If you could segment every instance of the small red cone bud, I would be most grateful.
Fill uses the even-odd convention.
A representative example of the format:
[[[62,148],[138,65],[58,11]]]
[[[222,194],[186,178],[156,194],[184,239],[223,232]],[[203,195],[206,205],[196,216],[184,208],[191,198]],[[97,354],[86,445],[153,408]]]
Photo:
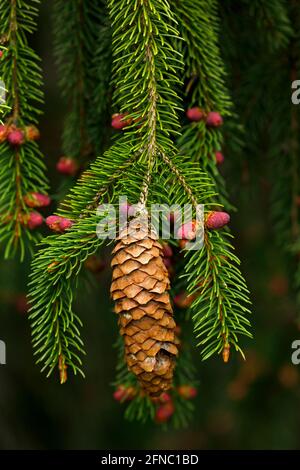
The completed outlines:
[[[223,119],[221,115],[217,112],[209,112],[206,118],[206,125],[210,127],[220,127],[223,123]]]
[[[192,399],[196,397],[198,392],[196,388],[192,386],[188,385],[182,385],[177,388],[178,393],[182,398],[187,399]]]
[[[99,257],[95,255],[92,255],[88,257],[84,264],[85,268],[94,273],[98,273],[102,271],[105,267],[105,262]]]
[[[155,419],[157,423],[164,423],[168,421],[172,416],[173,415],[175,410],[174,405],[171,400],[168,402],[163,404],[158,407],[156,411]]]
[[[128,113],[120,114],[117,113],[112,116],[111,126],[115,129],[117,130],[121,130],[125,127],[130,125],[132,121],[132,119],[128,118],[129,119],[125,119]]]
[[[124,391],[122,387],[118,387],[116,391],[113,394],[113,398],[117,401],[122,401],[122,400],[124,396]]]
[[[0,125],[0,143],[3,143],[7,138],[8,131],[8,127],[5,125]]]
[[[53,215],[46,217],[46,223],[49,228],[54,231],[60,232],[60,228],[59,226],[61,218],[60,216]]]
[[[132,387],[126,387],[120,384],[113,394],[113,396],[115,400],[120,402],[129,401],[133,399],[136,394],[136,390]]]
[[[40,137],[40,133],[37,127],[33,125],[31,125],[25,127],[25,134],[26,140],[33,141],[35,141],[39,139]]]
[[[7,136],[7,141],[13,146],[19,146],[23,144],[24,142],[24,134],[21,130],[17,129],[13,130],[9,130]]]
[[[3,56],[3,52],[4,51],[0,50],[0,60]]]
[[[67,218],[63,218],[63,216],[60,221],[59,226],[61,231],[64,231],[68,229],[72,226],[74,222],[71,220]]]
[[[166,403],[172,401],[172,398],[170,394],[166,392],[163,392],[159,397],[159,401],[162,403]]]
[[[163,253],[164,257],[169,258],[171,258],[173,255],[173,251],[171,246],[167,243],[163,243],[162,245],[163,249]]]
[[[204,118],[204,114],[202,110],[198,107],[193,107],[189,109],[188,109],[186,113],[187,118],[191,121],[199,121]]]
[[[42,225],[43,221],[44,220],[42,215],[40,213],[36,212],[31,212],[27,220],[27,225],[30,230],[32,230],[36,228],[41,225]]]
[[[76,160],[70,157],[62,156],[58,161],[56,165],[56,168],[58,172],[65,175],[74,176],[78,170],[78,164]]]
[[[32,208],[37,207],[44,207],[48,206],[51,202],[51,200],[49,196],[44,194],[38,193],[29,193],[24,197],[24,201],[27,206]]]
[[[230,216],[228,213],[220,211],[214,211],[212,212],[211,212],[207,215],[205,224],[206,228],[212,230],[219,229],[223,227],[228,224],[230,220]]]
[[[177,236],[181,239],[193,240],[196,236],[197,228],[198,226],[197,221],[193,220],[184,224],[179,228],[177,232]]]
[[[224,161],[224,154],[223,156],[222,152],[218,151],[215,153],[216,163],[219,165],[223,163]]]
[[[46,217],[46,223],[50,229],[56,232],[62,232],[69,228],[73,225],[73,221],[69,219],[60,216],[54,215]]]

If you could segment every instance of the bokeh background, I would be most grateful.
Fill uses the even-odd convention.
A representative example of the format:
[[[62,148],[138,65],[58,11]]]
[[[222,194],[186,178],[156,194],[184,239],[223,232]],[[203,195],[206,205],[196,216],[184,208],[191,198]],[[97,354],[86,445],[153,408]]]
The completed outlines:
[[[242,184],[230,183],[231,168],[225,161],[222,171],[228,180],[233,202],[238,208],[238,213],[232,215],[232,224],[237,252],[242,261],[242,268],[252,293],[253,309],[254,340],[246,342],[247,362],[234,355],[226,366],[218,357],[202,363],[196,350],[194,355],[199,383],[194,419],[187,428],[179,430],[163,429],[158,425],[129,422],[123,420],[123,406],[115,402],[112,395],[116,354],[113,345],[117,337],[117,329],[109,298],[110,273],[108,269],[89,279],[82,279],[77,299],[77,310],[84,322],[83,336],[87,353],[85,364],[86,379],[71,377],[67,384],[60,386],[57,375],[47,379],[39,371],[32,354],[25,293],[29,270],[29,259],[21,265],[14,262],[0,261],[0,337],[7,344],[7,365],[0,367],[0,449],[7,449],[203,449],[281,449],[300,448],[300,385],[299,376],[300,366],[291,364],[292,342],[300,337],[300,331],[297,319],[298,311],[290,283],[284,255],[276,246],[269,213],[270,197],[270,184],[264,176],[263,167],[268,164],[261,155],[259,170],[250,172],[247,178],[242,178]],[[41,56],[44,71],[46,100],[45,113],[41,121],[42,147],[50,173],[52,194],[56,194],[61,182],[55,170],[55,163],[60,154],[60,137],[63,115],[51,47],[50,0],[42,2],[39,31],[34,38],[35,47]]]

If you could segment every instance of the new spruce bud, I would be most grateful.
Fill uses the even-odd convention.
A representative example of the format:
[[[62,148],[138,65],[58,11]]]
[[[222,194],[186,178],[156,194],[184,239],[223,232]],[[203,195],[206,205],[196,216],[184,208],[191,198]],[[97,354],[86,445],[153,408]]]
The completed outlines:
[[[70,176],[74,176],[78,170],[78,164],[76,160],[70,157],[64,156],[62,156],[57,163],[56,166],[57,171],[61,173],[62,174]]]
[[[32,230],[43,224],[44,218],[43,220],[43,216],[40,213],[36,212],[31,212],[27,220],[27,225],[30,230]]]
[[[32,192],[34,193],[29,193],[24,197],[24,201],[27,206],[32,208],[41,207],[45,207],[51,204],[51,200],[49,196],[45,194],[38,193]]]
[[[196,219],[191,221],[184,224],[179,228],[177,232],[177,236],[181,239],[191,240],[195,239],[198,226]]]
[[[136,390],[133,387],[129,386],[119,385],[113,394],[114,399],[119,402],[130,401],[134,398],[136,394]]]
[[[11,146],[15,146],[16,147],[22,145],[24,142],[24,132],[19,129],[15,129],[13,130],[9,130],[7,136],[7,140]]]
[[[163,423],[167,422],[171,418],[174,413],[175,409],[174,405],[172,401],[170,401],[168,402],[163,404],[158,407],[156,411],[155,417],[155,421],[158,423]]]
[[[35,141],[39,139],[40,137],[40,133],[37,127],[33,125],[31,125],[25,127],[25,134],[26,140],[31,141]]]
[[[130,125],[132,121],[129,117],[129,119],[126,119],[126,117],[128,113],[121,114],[115,113],[117,114],[113,114],[111,124],[112,127],[117,130],[121,130],[125,127]]]
[[[210,230],[214,230],[223,228],[224,226],[228,224],[230,220],[230,216],[228,213],[220,211],[214,211],[209,213],[208,212],[205,223],[205,227]]]
[[[223,163],[224,161],[224,156],[222,152],[218,151],[215,154],[216,163],[219,165]]]
[[[206,125],[210,127],[220,127],[223,123],[223,119],[221,115],[217,112],[209,112],[206,118]]]
[[[51,215],[46,218],[46,223],[48,227],[52,230],[56,232],[62,232],[69,228],[73,225],[73,221],[67,218],[55,215]]]
[[[191,121],[195,121],[197,122],[203,119],[204,118],[204,114],[202,110],[198,107],[192,107],[187,110],[186,113],[187,118]]]
[[[187,399],[192,399],[196,397],[197,395],[197,389],[194,387],[190,385],[180,385],[177,389],[178,393],[182,398]]]

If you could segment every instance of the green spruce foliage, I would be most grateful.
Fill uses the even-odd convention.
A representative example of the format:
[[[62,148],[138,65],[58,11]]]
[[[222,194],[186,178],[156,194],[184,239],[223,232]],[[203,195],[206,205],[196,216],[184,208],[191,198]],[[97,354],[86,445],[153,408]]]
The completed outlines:
[[[40,64],[40,59],[28,44],[28,37],[36,30],[36,20],[38,13],[38,1],[13,0],[2,0],[0,6],[0,45],[4,46],[2,59],[0,61],[0,75],[6,90],[6,106],[1,117],[5,125],[15,127],[25,133],[25,126],[37,125],[43,103],[42,82]],[[32,251],[33,244],[38,240],[37,231],[29,229],[28,222],[31,213],[24,200],[25,195],[32,192],[45,193],[48,188],[43,157],[36,142],[24,137],[25,142],[21,145],[11,145],[5,140],[0,144],[0,246],[6,258],[17,254],[23,259],[27,250]]]
[[[103,245],[103,241],[97,237],[96,230],[101,218],[96,209],[105,203],[117,204],[120,196],[126,196],[131,204],[140,203],[149,209],[152,204],[191,204],[194,217],[198,204],[204,204],[205,218],[211,211],[221,209],[223,204],[229,205],[222,180],[216,171],[215,151],[220,150],[223,140],[221,129],[207,129],[204,121],[197,123],[180,123],[184,105],[182,95],[192,105],[201,106],[205,112],[218,111],[225,119],[231,115],[231,104],[225,84],[225,74],[218,45],[218,24],[216,2],[199,2],[199,8],[189,1],[178,1],[175,5],[164,0],[109,0],[108,6],[113,35],[112,49],[113,65],[112,85],[113,89],[113,110],[123,114],[126,121],[123,131],[115,136],[114,144],[103,154],[97,157],[88,170],[83,173],[58,210],[58,215],[73,220],[73,226],[63,233],[47,236],[33,261],[30,288],[32,338],[37,361],[48,375],[58,367],[61,372],[61,382],[66,381],[65,370],[82,373],[83,341],[80,334],[81,321],[74,311],[72,303],[80,271],[85,260]],[[218,232],[205,230],[203,249],[186,253],[183,278],[188,291],[199,294],[192,306],[191,316],[203,359],[235,349],[243,354],[239,337],[249,336],[248,303],[248,291],[239,269],[239,260],[233,253],[228,230],[224,229]],[[153,406],[146,397],[137,397],[129,406],[127,413],[130,418],[153,417]],[[184,383],[190,373],[187,368],[188,347],[178,362],[175,380],[176,384]],[[179,396],[174,424],[184,424],[191,413],[191,405],[180,405],[182,401]],[[125,369],[121,344],[117,383],[134,383],[134,377]],[[99,47],[94,57],[94,68],[106,74],[108,69],[97,64],[110,61],[106,49]],[[62,36],[66,21],[73,21],[75,17],[66,4],[64,13],[68,18],[56,26],[56,34]],[[69,89],[66,83],[66,95],[72,104],[82,102],[72,82]],[[56,48],[62,68],[74,66],[74,57],[69,64],[63,60],[66,50]],[[195,27],[191,32],[190,19],[195,14]],[[66,133],[65,140],[66,150],[73,150],[67,145],[70,134]],[[207,34],[210,40],[207,50],[203,49]],[[83,32],[86,26],[84,22],[80,26]],[[66,128],[73,128],[70,120]]]

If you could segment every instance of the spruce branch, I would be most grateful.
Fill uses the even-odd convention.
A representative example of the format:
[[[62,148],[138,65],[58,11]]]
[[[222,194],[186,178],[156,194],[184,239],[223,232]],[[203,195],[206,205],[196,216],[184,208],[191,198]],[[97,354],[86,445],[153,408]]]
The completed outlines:
[[[183,41],[179,41],[178,45],[183,54],[185,66],[183,76],[183,80],[185,84],[185,95],[189,102],[189,107],[198,106],[205,114],[215,110],[225,117],[230,117],[232,113],[232,103],[225,83],[226,75],[219,48],[219,24],[217,4],[214,0],[194,2],[190,0],[177,0],[174,4],[174,9]],[[203,120],[185,125],[182,130],[182,134],[178,139],[178,145],[181,152],[199,163],[209,174],[218,188],[221,203],[228,209],[234,209],[229,201],[224,181],[216,165],[215,153],[223,148],[223,135],[220,129],[209,129]]]
[[[93,215],[87,218],[79,220],[68,232],[59,236],[49,236],[43,242],[44,247],[33,261],[31,279],[29,284],[30,290],[29,300],[32,306],[30,310],[30,317],[32,332],[32,342],[35,353],[38,357],[36,363],[42,363],[42,370],[47,370],[48,377],[55,368],[64,365],[61,371],[61,382],[66,382],[66,367],[71,368],[74,374],[79,373],[83,375],[80,356],[84,354],[83,345],[80,335],[81,321],[72,308],[74,290],[76,290],[78,275],[85,260],[98,249],[102,242],[96,235],[96,229],[99,218]]]
[[[4,254],[7,259],[18,252],[23,260],[26,250],[32,251],[32,247],[39,236],[30,230],[31,213],[25,202],[25,196],[31,192],[45,193],[48,187],[42,155],[36,142],[27,134],[33,124],[37,124],[40,113],[40,106],[43,101],[43,94],[41,90],[42,82],[38,55],[29,47],[27,37],[36,29],[36,18],[38,14],[38,2],[32,1],[12,1],[4,0],[0,6],[0,35],[1,41],[5,46],[5,51],[0,64],[0,76],[5,85],[7,93],[6,108],[4,112],[4,120],[7,136],[0,144],[0,158],[1,162],[0,181],[0,209],[1,213],[0,224],[0,242],[5,248]],[[17,133],[18,142],[8,142],[12,132]]]
[[[104,138],[105,123],[110,105],[109,83],[111,70],[111,38],[110,27],[105,2],[96,0],[75,0],[69,3],[62,0],[54,0],[53,5],[53,26],[54,52],[58,71],[60,88],[63,99],[67,107],[64,126],[62,148],[64,153],[83,162],[89,157],[94,157],[95,153],[101,149]]]
[[[182,205],[192,203],[194,210],[199,203],[205,205],[205,216],[221,205],[214,181],[204,165],[199,166],[199,160],[179,152],[175,143],[180,128],[177,113],[181,109],[177,91],[182,84],[179,76],[182,72],[182,52],[178,50],[178,31],[172,8],[166,0],[109,0],[109,13],[113,29],[113,67],[114,107],[126,117],[126,125],[121,136],[103,156],[98,158],[82,176],[57,213],[73,220],[73,226],[63,234],[48,237],[34,261],[30,287],[32,308],[31,314],[33,342],[38,359],[51,374],[55,367],[59,367],[62,383],[66,378],[66,367],[70,367],[75,373],[81,371],[81,358],[82,348],[79,333],[80,321],[73,312],[71,304],[73,291],[76,287],[76,281],[84,260],[102,245],[103,241],[96,237],[96,228],[102,217],[96,213],[96,206],[108,202],[117,206],[119,196],[126,196],[130,204],[142,202],[147,208],[156,203],[178,204]],[[199,334],[204,358],[221,351],[226,360],[230,345],[240,351],[239,340],[240,335],[248,335],[248,292],[244,281],[237,266],[239,262],[226,238],[226,229],[220,233],[211,233],[205,228],[205,248],[186,254],[186,270],[184,275],[189,291],[199,291],[199,283],[203,278],[202,293],[193,306],[193,317],[196,334]],[[140,416],[144,411],[153,416],[153,403],[139,395],[130,406],[128,415]],[[221,133],[208,133],[204,145],[208,156],[207,147],[221,141]],[[133,378],[124,368],[124,357],[121,358],[122,372],[118,380],[131,382]],[[178,365],[178,372],[182,375],[182,365]],[[186,409],[179,421],[184,421]],[[167,274],[163,269],[168,286]],[[212,33],[216,30],[213,22]],[[200,98],[201,87],[197,91]],[[155,256],[155,248],[150,257]]]

